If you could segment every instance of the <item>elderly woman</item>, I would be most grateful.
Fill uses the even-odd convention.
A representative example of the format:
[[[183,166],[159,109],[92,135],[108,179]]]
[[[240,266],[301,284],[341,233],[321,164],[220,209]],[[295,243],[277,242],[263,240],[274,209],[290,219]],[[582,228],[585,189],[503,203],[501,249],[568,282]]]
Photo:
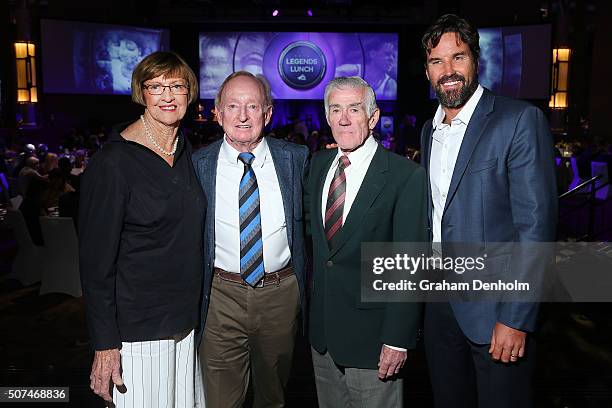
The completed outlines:
[[[96,394],[119,407],[199,407],[203,399],[194,344],[194,329],[198,322],[203,268],[202,235],[205,200],[191,163],[191,148],[182,135],[179,126],[188,106],[198,98],[198,84],[193,72],[181,57],[171,52],[156,52],[144,58],[136,67],[132,76],[132,101],[144,106],[144,113],[134,122],[116,128],[106,144],[92,159],[83,176],[81,187],[79,222],[80,240],[80,270],[90,336],[95,352],[90,385]]]

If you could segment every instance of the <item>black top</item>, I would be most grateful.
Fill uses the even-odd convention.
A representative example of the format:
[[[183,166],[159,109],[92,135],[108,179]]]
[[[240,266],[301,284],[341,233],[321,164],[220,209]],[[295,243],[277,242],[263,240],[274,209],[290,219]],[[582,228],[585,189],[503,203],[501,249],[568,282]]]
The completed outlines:
[[[121,341],[144,341],[164,338],[195,327],[198,323],[203,267],[202,232],[206,202],[192,166],[190,146],[180,133],[173,167],[147,147],[124,139],[119,134],[128,124],[116,127],[105,145],[92,159],[82,178],[79,214],[80,270],[89,328],[94,349],[99,350],[121,347]]]

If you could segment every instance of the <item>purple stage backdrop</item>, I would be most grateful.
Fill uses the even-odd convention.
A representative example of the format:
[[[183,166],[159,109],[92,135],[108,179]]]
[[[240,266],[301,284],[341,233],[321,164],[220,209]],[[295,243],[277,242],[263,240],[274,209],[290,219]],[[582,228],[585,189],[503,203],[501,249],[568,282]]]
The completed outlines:
[[[395,100],[397,96],[397,55],[398,35],[393,33],[334,33],[274,32],[212,33],[202,32],[199,39],[200,61],[200,98],[205,99],[213,99],[224,78],[233,72],[241,70],[264,75],[270,83],[273,99],[323,99],[325,85],[334,77],[357,75],[365,79],[374,89],[379,100]]]

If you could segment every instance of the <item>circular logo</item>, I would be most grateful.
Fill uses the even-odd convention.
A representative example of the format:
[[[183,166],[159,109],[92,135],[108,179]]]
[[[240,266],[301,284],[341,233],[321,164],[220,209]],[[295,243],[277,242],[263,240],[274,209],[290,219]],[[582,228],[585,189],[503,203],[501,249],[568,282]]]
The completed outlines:
[[[326,67],[326,60],[324,54],[318,46],[310,42],[304,41],[298,41],[290,44],[281,52],[278,64],[279,73],[284,82],[292,88],[307,89],[314,87],[319,84],[325,75]]]

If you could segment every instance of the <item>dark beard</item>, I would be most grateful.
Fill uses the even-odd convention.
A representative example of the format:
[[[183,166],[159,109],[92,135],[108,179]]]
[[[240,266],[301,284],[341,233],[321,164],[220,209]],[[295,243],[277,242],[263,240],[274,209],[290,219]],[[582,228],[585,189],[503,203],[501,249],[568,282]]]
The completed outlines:
[[[437,84],[434,88],[438,101],[443,107],[455,109],[460,108],[466,103],[476,90],[478,86],[478,83],[476,75],[466,86],[466,78],[458,74],[454,74],[439,79]],[[458,90],[447,92],[443,91],[441,83],[449,81],[460,81],[463,85]]]

